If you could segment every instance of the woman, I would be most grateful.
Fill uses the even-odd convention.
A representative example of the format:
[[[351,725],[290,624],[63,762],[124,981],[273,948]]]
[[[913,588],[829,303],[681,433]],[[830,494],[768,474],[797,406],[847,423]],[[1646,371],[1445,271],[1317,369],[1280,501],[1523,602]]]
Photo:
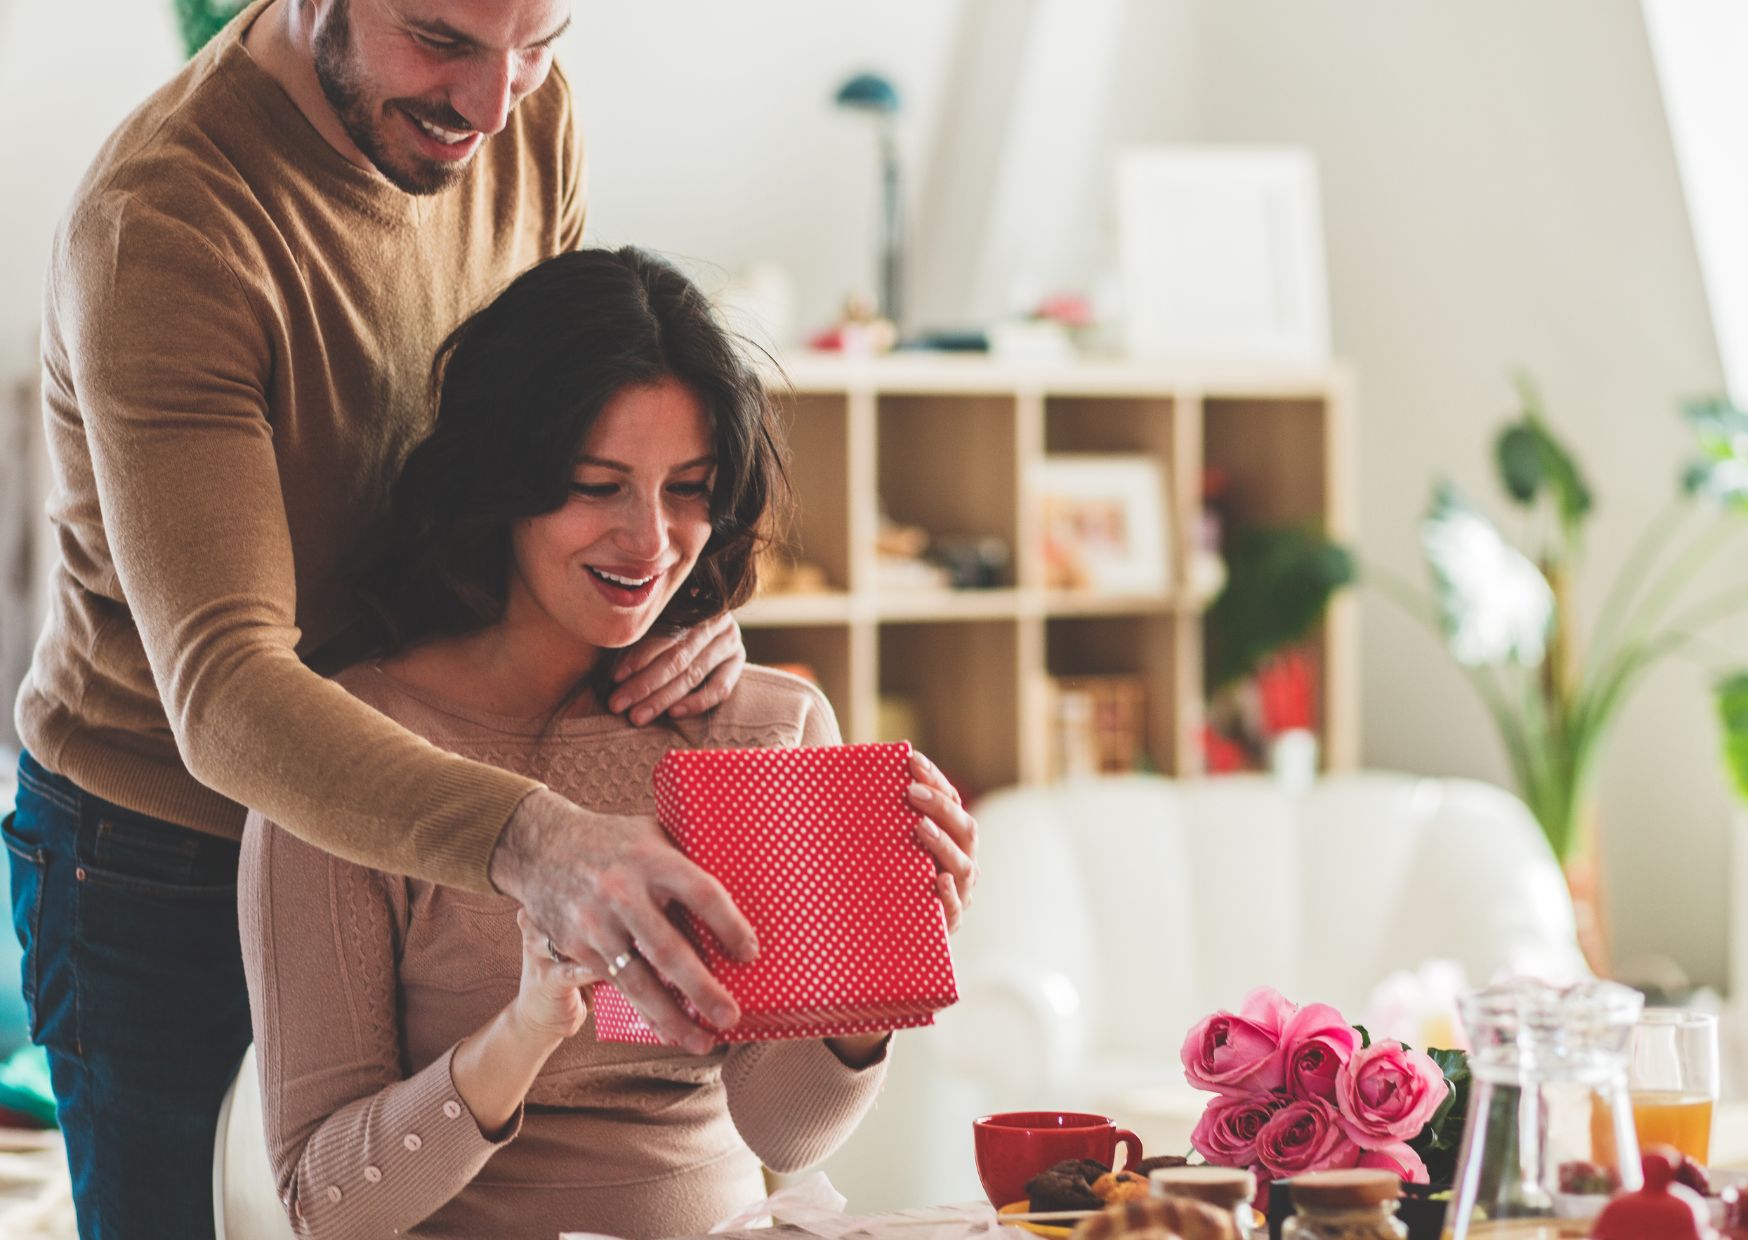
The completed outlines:
[[[750,667],[733,695],[712,713],[652,732],[605,712],[614,653],[657,626],[686,625],[744,602],[783,481],[777,435],[766,395],[692,283],[660,261],[632,249],[564,254],[530,270],[444,342],[433,374],[436,428],[407,460],[365,588],[390,653],[336,678],[352,693],[443,748],[522,772],[603,813],[651,815],[650,771],[667,747],[836,744],[839,731],[824,696],[800,679]],[[696,1233],[763,1193],[758,1164],[793,1169],[823,1158],[849,1133],[880,1087],[889,1035],[742,1045],[703,1054],[598,1043],[585,1035],[585,990],[602,972],[654,984],[667,944],[631,943],[609,963],[566,960],[509,900],[392,876],[315,850],[255,816],[245,834],[241,896],[246,960],[271,1157],[295,1227],[312,1236],[550,1236],[571,1229],[631,1236]],[[957,925],[975,875],[975,825],[934,767],[919,758],[912,793],[950,927]]]

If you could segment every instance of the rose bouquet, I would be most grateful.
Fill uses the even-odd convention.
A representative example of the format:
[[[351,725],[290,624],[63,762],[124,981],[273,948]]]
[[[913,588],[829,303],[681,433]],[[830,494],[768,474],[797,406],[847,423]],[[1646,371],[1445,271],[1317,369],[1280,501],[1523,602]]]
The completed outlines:
[[[1253,1169],[1261,1183],[1327,1169],[1366,1167],[1388,1170],[1410,1183],[1450,1182],[1468,1094],[1467,1056],[1459,1050],[1416,1051],[1394,1041],[1372,1042],[1365,1028],[1349,1024],[1334,1007],[1322,1004],[1296,1006],[1270,987],[1247,994],[1237,1013],[1218,1011],[1191,1028],[1180,1053],[1188,1082],[1214,1094],[1191,1135],[1193,1148],[1209,1164]]]

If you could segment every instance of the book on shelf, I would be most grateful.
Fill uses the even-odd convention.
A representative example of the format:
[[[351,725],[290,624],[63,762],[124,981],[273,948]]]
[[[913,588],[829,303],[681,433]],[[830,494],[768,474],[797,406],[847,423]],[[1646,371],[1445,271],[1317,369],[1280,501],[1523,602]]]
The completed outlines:
[[[1061,779],[1141,770],[1144,764],[1147,691],[1143,679],[1137,676],[1106,675],[1051,678],[1049,685],[1049,717],[1051,733],[1049,778]]]

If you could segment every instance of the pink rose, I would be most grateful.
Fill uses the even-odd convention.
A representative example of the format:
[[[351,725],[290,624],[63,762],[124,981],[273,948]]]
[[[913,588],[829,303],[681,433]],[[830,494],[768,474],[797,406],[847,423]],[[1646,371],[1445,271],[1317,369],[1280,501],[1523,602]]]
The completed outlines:
[[[1282,1035],[1285,1086],[1292,1097],[1303,1099],[1317,1097],[1333,1103],[1337,1100],[1335,1080],[1339,1069],[1347,1063],[1359,1044],[1359,1035],[1332,1006],[1312,1003],[1300,1009],[1287,1022]]]
[[[1440,1068],[1423,1052],[1408,1050],[1395,1041],[1382,1041],[1355,1053],[1336,1075],[1337,1101],[1344,1130],[1353,1141],[1365,1149],[1375,1149],[1416,1138],[1444,1100],[1448,1087]]]
[[[1211,1100],[1199,1119],[1191,1136],[1191,1145],[1210,1164],[1229,1167],[1248,1168],[1257,1161],[1256,1142],[1258,1134],[1274,1113],[1288,1104],[1289,1098],[1273,1093],[1257,1093],[1241,1097],[1220,1096]]]
[[[1361,1168],[1373,1168],[1387,1170],[1403,1181],[1414,1183],[1427,1183],[1429,1179],[1427,1168],[1418,1154],[1405,1143],[1398,1143],[1371,1150],[1363,1151],[1355,1165]]]
[[[1283,1027],[1296,1009],[1274,990],[1262,988],[1247,995],[1239,1013],[1217,1012],[1191,1029],[1180,1051],[1187,1081],[1198,1088],[1234,1097],[1281,1088],[1284,1079],[1280,1040]]]
[[[1280,1040],[1287,1023],[1299,1010],[1298,1006],[1290,1002],[1273,987],[1257,987],[1246,994],[1240,1006],[1239,1015],[1272,1032]]]
[[[1258,1160],[1272,1179],[1283,1179],[1308,1172],[1352,1167],[1362,1152],[1343,1133],[1338,1112],[1334,1107],[1320,1099],[1291,1100],[1270,1118],[1257,1135],[1256,1146]]]

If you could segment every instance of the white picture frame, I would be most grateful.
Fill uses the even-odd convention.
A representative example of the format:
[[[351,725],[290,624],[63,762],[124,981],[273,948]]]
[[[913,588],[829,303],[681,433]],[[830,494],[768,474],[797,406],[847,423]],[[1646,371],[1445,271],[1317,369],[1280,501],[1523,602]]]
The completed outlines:
[[[1045,588],[1112,595],[1159,596],[1167,593],[1172,579],[1172,558],[1165,475],[1161,463],[1151,456],[1120,454],[1065,454],[1047,456],[1037,464],[1034,489],[1038,505]]]
[[[1126,150],[1117,160],[1117,193],[1126,349],[1134,357],[1178,362],[1319,364],[1330,359],[1328,293],[1317,167],[1311,151],[1294,147],[1161,146]]]

